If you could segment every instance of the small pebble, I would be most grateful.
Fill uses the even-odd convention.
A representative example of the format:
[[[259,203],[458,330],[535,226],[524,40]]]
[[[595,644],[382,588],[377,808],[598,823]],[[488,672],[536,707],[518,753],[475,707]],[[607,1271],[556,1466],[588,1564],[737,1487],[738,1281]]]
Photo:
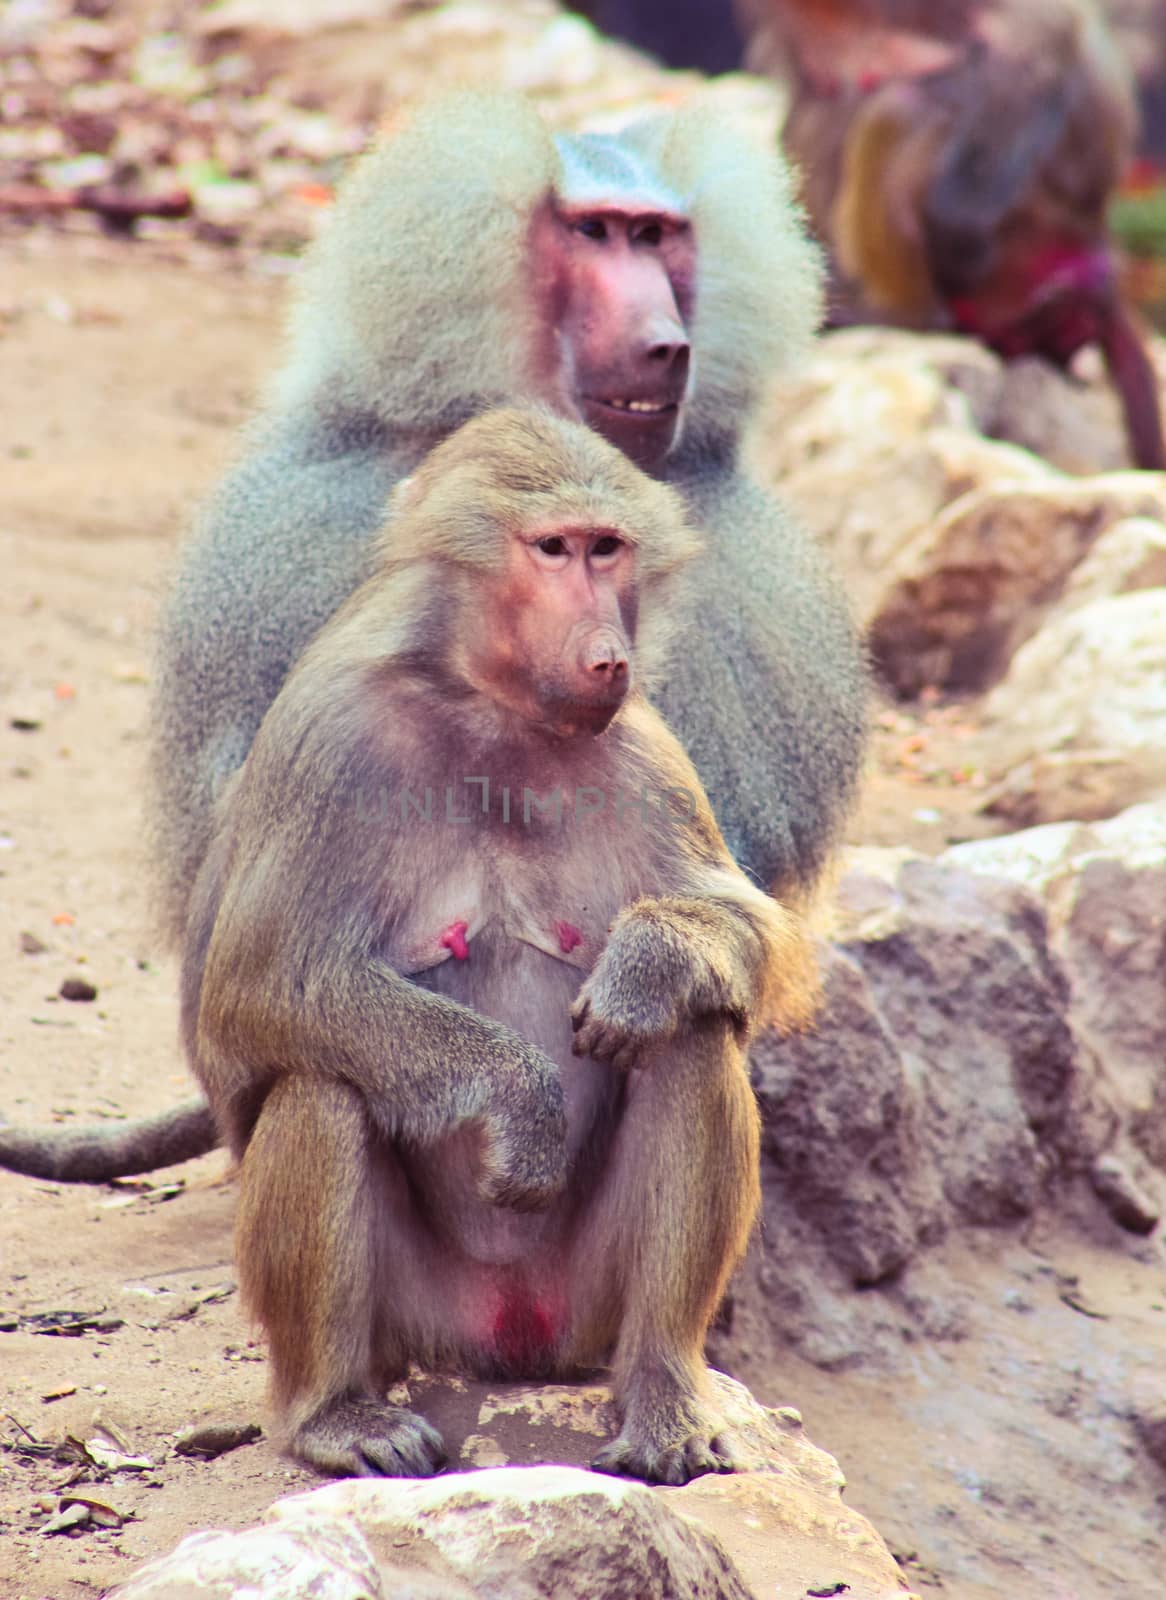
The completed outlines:
[[[58,992],[61,998],[71,1001],[84,1002],[90,1002],[96,999],[98,992],[97,988],[86,979],[74,976],[65,979],[61,984]]]

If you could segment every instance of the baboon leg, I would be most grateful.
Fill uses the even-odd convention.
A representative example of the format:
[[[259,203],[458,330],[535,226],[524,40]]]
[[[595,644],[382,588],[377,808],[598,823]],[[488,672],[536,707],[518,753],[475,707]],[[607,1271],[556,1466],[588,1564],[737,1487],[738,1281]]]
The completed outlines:
[[[581,1291],[576,1327],[593,1317],[602,1328],[614,1291],[623,1307],[614,1360],[614,1385],[624,1420],[620,1433],[593,1462],[598,1469],[677,1485],[705,1472],[734,1470],[732,1442],[710,1398],[703,1351],[706,1332],[751,1231],[760,1198],[758,1114],[742,1051],[726,1023],[703,1022],[681,1040],[665,1048],[633,1079],[588,1240],[576,1263]],[[619,1284],[612,1286],[610,1262],[623,1263]]]
[[[423,1476],[433,1474],[445,1459],[441,1438],[419,1415],[383,1403],[384,1387],[405,1370],[404,1343],[385,1322],[386,1295],[378,1291],[378,1270],[384,1257],[374,1161],[392,1159],[376,1147],[359,1093],[340,1083],[300,1076],[280,1080],[266,1099],[243,1159],[236,1239],[241,1283],[248,1306],[265,1328],[270,1347],[273,1399],[291,1454],[337,1476]]]

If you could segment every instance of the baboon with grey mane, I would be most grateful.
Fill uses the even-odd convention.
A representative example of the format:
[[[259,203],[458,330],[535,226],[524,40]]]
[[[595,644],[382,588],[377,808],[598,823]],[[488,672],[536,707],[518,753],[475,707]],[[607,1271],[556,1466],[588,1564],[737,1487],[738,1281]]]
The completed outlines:
[[[811,895],[849,812],[861,767],[866,715],[865,663],[842,592],[810,537],[741,466],[741,439],[767,381],[807,346],[819,317],[820,258],[805,236],[781,159],[699,107],[650,118],[614,135],[554,135],[522,96],[459,92],[418,107],[356,164],[301,272],[285,361],[232,469],[183,550],[161,620],[154,716],[155,829],[164,926],[178,943],[221,800],[285,678],[315,633],[367,576],[391,491],[438,442],[471,417],[498,404],[533,401],[586,423],[679,493],[706,545],[676,599],[677,643],[654,700],[694,761],[732,855],[757,883],[788,898]],[[195,1101],[116,1130],[0,1130],[0,1165],[60,1180],[99,1181],[203,1153],[218,1137],[206,1105]]]

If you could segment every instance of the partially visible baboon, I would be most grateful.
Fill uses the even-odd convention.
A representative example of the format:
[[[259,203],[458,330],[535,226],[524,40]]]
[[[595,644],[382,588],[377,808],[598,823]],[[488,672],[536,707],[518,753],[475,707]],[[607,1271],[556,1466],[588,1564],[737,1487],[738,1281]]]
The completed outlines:
[[[1007,358],[1032,352],[1063,366],[1086,343],[1100,346],[1122,403],[1132,458],[1139,467],[1166,468],[1156,379],[1141,337],[1120,297],[1105,212],[1128,158],[1136,119],[1128,71],[1093,0],[737,0],[751,32],[747,63],[788,79],[794,92],[783,140],[803,168],[805,200],[819,236],[829,245],[837,274],[835,314],[843,320],[866,316],[914,327],[950,327],[976,336]]]
[[[474,420],[434,451],[411,481],[364,584],[308,647],[268,711],[239,777],[224,797],[189,919],[183,969],[183,1031],[191,1063],[242,1166],[237,1242],[241,1286],[269,1336],[275,1400],[290,1450],[328,1472],[425,1475],[441,1464],[442,1442],[423,1419],[383,1400],[411,1363],[493,1376],[565,1376],[612,1354],[624,1426],[596,1465],[671,1484],[733,1465],[732,1443],[708,1398],[702,1353],[707,1326],[749,1231],[758,1199],[758,1123],[743,1050],[757,1021],[804,1022],[813,997],[813,955],[800,918],[754,887],[729,857],[691,764],[637,686],[657,666],[673,609],[668,590],[696,546],[679,498],[586,428],[541,413],[502,411]]]
[[[733,71],[741,65],[743,47],[731,0],[570,0],[570,8],[586,14],[599,30],[650,53],[667,65],[679,68],[696,68],[709,74]]]
[[[865,665],[843,596],[812,542],[738,464],[739,438],[766,383],[810,338],[819,313],[818,254],[805,238],[780,159],[698,108],[650,119],[617,135],[552,136],[533,107],[519,96],[459,93],[422,106],[355,167],[303,269],[286,364],[245,448],[183,553],[162,621],[155,708],[156,829],[166,927],[181,940],[192,886],[215,829],[215,808],[288,671],[319,628],[369,573],[391,488],[461,422],[495,404],[531,399],[586,422],[678,492],[707,545],[675,597],[683,639],[661,680],[657,701],[702,776],[731,852],[757,883],[789,895],[812,891],[853,800],[865,736]],[[157,1126],[122,1129],[115,1157],[99,1168],[105,1131],[0,1133],[0,1163],[59,1179],[107,1177],[157,1166]],[[209,1149],[208,1120],[186,1104],[187,1156]]]
[[[1138,153],[1156,169],[1161,183],[1166,161],[1166,0],[1101,0],[1101,7],[1126,58],[1130,62],[1139,100],[1139,127]]]

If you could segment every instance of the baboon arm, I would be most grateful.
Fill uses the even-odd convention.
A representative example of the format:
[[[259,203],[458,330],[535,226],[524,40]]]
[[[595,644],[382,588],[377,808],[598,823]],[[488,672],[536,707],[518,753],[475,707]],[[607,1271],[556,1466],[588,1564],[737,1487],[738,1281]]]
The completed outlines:
[[[155,1170],[200,1156],[216,1148],[220,1140],[210,1108],[204,1100],[196,1097],[155,1116],[118,1124],[71,1128],[24,1129],[0,1126],[0,1167],[23,1174],[52,1181],[102,1183]]]
[[[362,1092],[375,1122],[388,1137],[428,1142],[459,1123],[482,1116],[509,1094],[528,1094],[532,1080],[553,1078],[558,1072],[551,1062],[517,1033],[453,1001],[416,986],[380,960],[367,957],[346,961],[332,952],[322,956],[316,969],[297,979],[295,960],[273,966],[262,986],[251,985],[229,945],[210,953],[198,1026],[196,1055],[217,1104],[246,1104],[256,1084],[286,1073],[321,1075],[343,1081]]]
[[[596,967],[584,983],[571,1010],[575,1053],[607,1061],[619,1069],[642,1065],[654,1047],[691,1032],[700,1022],[718,1018],[728,1023],[742,1044],[759,1023],[774,1022],[791,1029],[809,1022],[815,993],[813,952],[797,920],[745,883],[738,892],[729,870],[715,874],[715,893],[642,899],[619,914]]]

